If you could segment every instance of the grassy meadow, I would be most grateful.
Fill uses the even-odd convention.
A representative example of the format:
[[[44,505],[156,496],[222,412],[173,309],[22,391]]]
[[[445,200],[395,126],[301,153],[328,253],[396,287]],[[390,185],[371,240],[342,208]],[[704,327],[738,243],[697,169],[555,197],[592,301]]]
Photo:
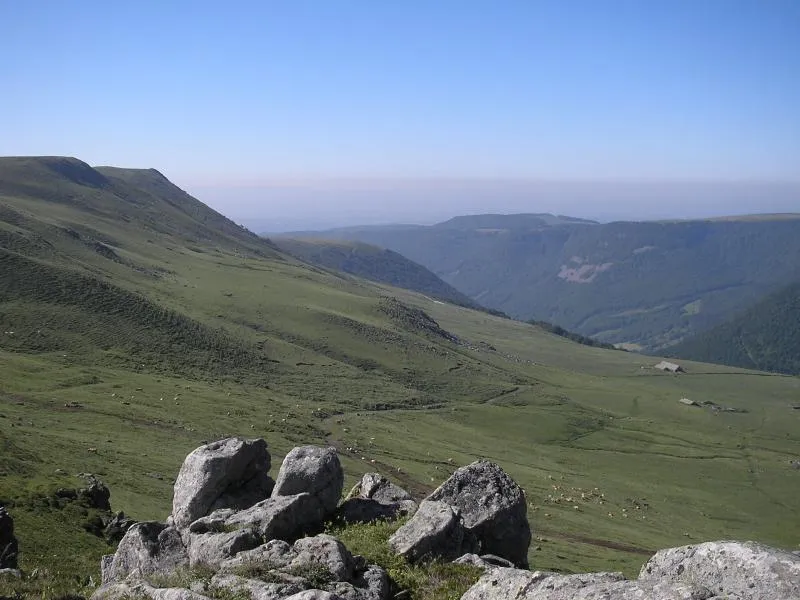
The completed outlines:
[[[79,473],[95,473],[110,487],[112,507],[138,519],[164,519],[171,510],[172,484],[185,454],[204,442],[230,435],[265,437],[273,454],[274,471],[287,451],[299,444],[333,444],[340,450],[349,486],[366,471],[379,471],[422,498],[459,466],[484,456],[501,464],[526,490],[534,538],[529,554],[532,568],[561,571],[620,570],[632,576],[655,549],[715,539],[750,539],[796,550],[800,536],[800,473],[789,462],[800,457],[800,411],[790,407],[800,400],[800,378],[693,363],[677,376],[654,370],[652,357],[579,345],[538,328],[300,263],[241,233],[203,233],[181,214],[152,222],[130,207],[127,220],[116,218],[112,201],[129,188],[110,178],[111,186],[99,190],[67,181],[53,196],[79,198],[81,203],[43,199],[41,190],[0,189],[5,241],[0,250],[0,495],[15,520],[23,572],[57,581],[60,589],[82,590],[99,575],[99,558],[114,548],[80,528],[80,515],[46,506],[42,499],[59,487],[80,487]],[[728,412],[678,403],[683,397],[747,411]],[[432,317],[441,329],[432,326],[416,309]],[[96,240],[114,253],[97,251]]]

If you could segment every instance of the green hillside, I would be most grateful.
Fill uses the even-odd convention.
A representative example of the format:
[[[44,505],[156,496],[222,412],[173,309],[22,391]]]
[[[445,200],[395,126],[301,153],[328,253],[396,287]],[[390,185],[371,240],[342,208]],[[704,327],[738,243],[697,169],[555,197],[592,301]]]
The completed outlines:
[[[24,570],[31,597],[56,597],[58,591],[86,594],[90,575],[97,582],[100,556],[114,548],[87,528],[80,506],[67,510],[53,499],[55,490],[80,486],[79,473],[94,473],[110,486],[112,507],[139,519],[163,519],[171,508],[172,482],[185,455],[203,442],[232,435],[266,438],[275,464],[296,444],[332,444],[338,448],[350,484],[364,472],[378,470],[422,498],[459,466],[482,457],[496,461],[526,489],[534,538],[529,557],[533,568],[571,572],[605,570],[635,573],[654,549],[709,539],[752,539],[797,550],[800,474],[788,462],[800,456],[800,412],[789,407],[800,393],[800,378],[683,361],[686,374],[666,374],[652,368],[657,358],[578,344],[529,324],[437,300],[430,296],[332,272],[294,259],[174,188],[154,171],[94,169],[75,159],[0,159],[0,500],[14,517]],[[747,411],[725,412],[680,404],[685,396]],[[15,583],[0,582],[0,595],[13,596]]]
[[[552,322],[571,331],[635,349],[656,351],[726,321],[761,297],[800,277],[800,215],[767,215],[699,221],[597,223],[547,215],[480,215],[460,217],[433,226],[353,228],[308,234],[318,237],[357,240],[393,250],[428,268],[445,281],[483,305],[519,318]]]
[[[741,367],[796,375],[800,374],[800,283],[794,283],[767,297],[734,319],[705,332],[692,337],[669,349],[669,354],[678,357]]]
[[[475,302],[442,280],[427,269],[395,252],[364,243],[339,240],[327,240],[321,239],[277,237],[273,241],[283,251],[309,263],[355,275],[369,280],[419,292],[437,299],[468,307],[479,308]]]

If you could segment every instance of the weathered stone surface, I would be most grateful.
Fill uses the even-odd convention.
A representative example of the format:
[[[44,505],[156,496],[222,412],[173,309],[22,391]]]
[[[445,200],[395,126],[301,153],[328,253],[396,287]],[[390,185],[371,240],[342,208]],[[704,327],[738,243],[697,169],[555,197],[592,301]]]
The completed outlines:
[[[313,533],[322,528],[324,517],[323,508],[315,497],[307,493],[303,493],[292,496],[280,496],[266,499],[247,509],[234,514],[225,521],[226,527],[237,526],[254,526],[266,542],[273,539],[292,540],[305,533]]]
[[[481,556],[473,553],[469,553],[463,555],[454,561],[453,562],[457,564],[461,564],[470,565],[484,569],[503,568],[514,568],[514,564],[506,559],[489,554]]]
[[[391,587],[389,577],[386,571],[382,568],[376,565],[369,565],[365,571],[355,578],[353,582],[356,588],[365,592],[362,596],[368,600],[386,600],[390,597]]]
[[[77,495],[77,499],[86,505],[100,510],[107,511],[111,511],[110,498],[110,491],[107,486],[93,475],[86,475],[87,487],[78,490]]]
[[[170,573],[179,568],[189,566],[189,558],[178,531],[164,524],[156,522],[142,522],[131,527],[122,539],[109,567],[108,566],[106,580],[110,582],[123,580],[131,574],[136,573],[143,576],[155,573]]]
[[[404,516],[413,515],[417,508],[417,504],[407,492],[384,477],[377,473],[368,473],[353,487],[340,507],[337,512],[339,518],[349,523],[367,523],[382,520],[389,520]]]
[[[313,589],[304,591],[285,598],[285,600],[344,600],[341,596],[325,591]]]
[[[639,579],[643,581],[692,582],[696,585],[705,587],[720,596],[728,596],[746,600],[786,600],[792,598],[800,598],[800,557],[753,542],[719,541],[662,550],[656,553],[642,568]]]
[[[101,570],[101,583],[104,584],[109,582],[110,567],[111,567],[115,554],[109,554],[101,556],[101,562],[100,566]]]
[[[221,572],[227,572],[234,571],[247,565],[254,566],[265,566],[276,569],[286,568],[296,556],[290,544],[282,540],[272,540],[255,548],[238,553],[235,557],[227,560],[222,563],[220,568]]]
[[[210,600],[210,597],[182,588],[155,588],[144,582],[116,582],[101,586],[91,595],[91,600],[130,600],[136,598],[147,598],[153,600]]]
[[[224,574],[216,574],[209,583],[212,589],[229,590],[233,592],[244,592],[249,594],[253,600],[281,600],[304,590],[305,586],[301,579],[299,582],[285,581],[270,583],[255,579],[250,579],[234,575]]]
[[[259,500],[268,497],[272,482],[267,475],[271,465],[271,459],[264,439],[248,440],[237,438],[228,438],[198,448],[187,456],[180,470],[174,487],[172,519],[176,527],[183,529],[196,520],[219,508],[247,508]]]
[[[107,540],[114,542],[120,541],[130,527],[134,525],[136,521],[126,516],[123,511],[114,515],[108,522],[105,527],[103,533]]]
[[[222,562],[235,556],[240,552],[253,549],[261,544],[261,538],[253,529],[245,528],[240,530],[221,533],[190,534],[188,546],[189,563],[191,567],[202,565],[218,568]]]
[[[409,522],[399,528],[389,540],[389,544],[393,551],[405,557],[413,563],[424,559],[439,558],[446,560],[453,560],[464,553],[463,547],[465,531],[457,508],[443,502],[423,501],[418,510]]]
[[[18,565],[18,543],[14,533],[14,525],[13,520],[10,515],[4,507],[0,506],[0,569],[16,569]]]
[[[361,479],[351,490],[348,494],[346,498],[365,498],[373,499],[384,504],[389,504],[413,499],[408,492],[391,482],[385,477],[377,473],[366,473]]]
[[[335,448],[331,447],[304,446],[295,448],[288,453],[282,464],[271,497],[287,496],[299,494],[306,492],[317,498],[322,506],[326,515],[331,514],[336,508],[341,497],[344,480],[344,474]]]
[[[527,520],[527,504],[523,490],[496,464],[483,460],[458,469],[454,474],[429,496],[428,500],[444,502],[459,509],[466,529],[474,534],[479,541],[481,553],[490,553],[506,558],[519,567],[527,567],[527,553],[531,538],[530,527]]]
[[[190,533],[194,534],[213,533],[225,532],[225,521],[238,512],[233,509],[219,509],[214,511],[210,514],[194,521],[190,524],[188,529]]]
[[[322,534],[316,536],[303,538],[296,541],[293,546],[295,557],[289,565],[290,570],[309,565],[318,565],[325,568],[340,581],[349,581],[353,574],[353,557],[341,542],[333,536]]]
[[[571,600],[573,596],[564,594],[576,594],[583,588],[596,583],[610,583],[624,581],[620,573],[601,573],[576,576],[559,576],[552,572],[534,571],[504,568],[495,568],[487,571],[472,588],[462,596],[462,600],[504,600],[511,598],[522,600]]]

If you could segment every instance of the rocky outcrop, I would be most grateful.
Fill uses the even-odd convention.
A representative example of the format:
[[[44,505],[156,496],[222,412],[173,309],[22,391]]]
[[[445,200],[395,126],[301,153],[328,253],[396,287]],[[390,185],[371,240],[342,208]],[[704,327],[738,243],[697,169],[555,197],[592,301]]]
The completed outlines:
[[[10,515],[4,507],[0,506],[0,569],[17,569],[18,565],[18,543],[14,533],[14,525],[13,520]]]
[[[338,517],[348,523],[367,523],[379,520],[389,520],[404,516],[413,515],[417,508],[417,504],[413,499],[410,494],[384,477],[377,473],[368,473],[354,486],[339,509]]]
[[[104,571],[104,583],[121,581],[131,576],[140,577],[156,574],[169,574],[178,569],[189,566],[189,558],[178,531],[174,528],[158,522],[141,522],[130,528],[123,538],[110,563]]]
[[[344,481],[344,475],[336,449],[332,447],[324,448],[313,446],[302,446],[294,449],[287,454],[282,464],[271,497],[289,496],[307,492],[317,499],[321,505],[326,516],[331,514],[335,511],[341,497]]]
[[[775,600],[793,598],[800,598],[800,557],[753,542],[719,541],[662,550],[656,553],[643,567],[639,576],[640,581],[691,582],[710,590],[719,596],[729,596],[737,598],[757,598],[761,600]]]
[[[478,541],[480,552],[496,555],[509,560],[517,566],[528,567],[527,555],[531,537],[530,527],[527,518],[527,504],[523,490],[497,464],[487,461],[478,461],[459,469],[454,474],[429,496],[427,500],[444,502],[459,509],[464,526]]]
[[[261,439],[249,440],[238,438],[229,438],[199,447],[187,456],[180,470],[174,487],[172,521],[177,528],[184,529],[197,519],[205,516],[216,509],[225,508],[244,509],[268,497],[274,484],[268,475],[271,464],[271,458],[265,441]]]
[[[470,537],[465,528],[458,509],[446,503],[426,500],[422,502],[414,517],[407,523],[398,529],[388,542],[393,551],[403,556],[411,562],[433,559],[453,560],[470,550],[474,545],[474,538]]]
[[[726,598],[741,600],[792,600],[800,598],[800,557],[751,542],[710,542],[698,545],[663,550],[654,555],[643,568],[638,579],[631,581],[625,580],[620,573],[598,573],[563,575],[547,572],[500,568],[489,569],[475,585],[462,596],[462,600],[504,600],[511,597],[520,600],[719,600]]]

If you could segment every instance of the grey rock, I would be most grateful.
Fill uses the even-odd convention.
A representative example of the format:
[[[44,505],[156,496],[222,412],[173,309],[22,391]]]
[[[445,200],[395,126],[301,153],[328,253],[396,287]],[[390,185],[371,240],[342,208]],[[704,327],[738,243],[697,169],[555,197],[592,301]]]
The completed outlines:
[[[522,600],[572,600],[583,589],[594,584],[614,583],[624,581],[620,573],[601,573],[572,576],[561,576],[551,572],[535,571],[534,572],[518,569],[498,568],[487,571],[463,596],[461,600],[504,600],[511,598]],[[617,597],[609,597],[605,600],[617,600]]]
[[[390,579],[387,572],[382,568],[376,565],[369,565],[366,570],[356,577],[353,582],[356,588],[364,592],[361,597],[367,600],[386,600],[390,597],[391,589]]]
[[[793,554],[753,542],[718,541],[662,550],[656,553],[643,567],[639,576],[639,581],[654,581],[682,583],[689,582],[705,587],[720,596],[729,596],[744,600],[785,600],[800,597],[800,557]]]
[[[189,533],[197,534],[210,533],[219,533],[225,531],[225,524],[226,520],[234,515],[237,511],[230,509],[219,509],[214,511],[210,514],[194,521],[189,526]]]
[[[87,481],[87,487],[78,490],[77,495],[77,499],[88,506],[101,510],[106,511],[111,511],[110,498],[110,491],[105,484],[93,475],[89,474],[85,477]]]
[[[114,558],[114,554],[109,554],[101,556],[101,562],[100,566],[101,572],[101,583],[104,584],[110,582],[109,578],[110,570]]]
[[[304,591],[285,598],[285,600],[345,600],[340,596],[326,591],[313,589]]]
[[[352,498],[344,501],[337,511],[338,518],[348,523],[370,523],[383,520],[393,520],[403,516],[413,515],[417,508],[417,504],[412,500],[388,504],[384,504],[372,499]]]
[[[0,569],[0,578],[8,577],[12,577],[18,579],[22,577],[21,572],[17,569],[8,568]]]
[[[296,555],[290,544],[282,540],[272,540],[255,548],[238,553],[235,557],[227,560],[222,563],[220,569],[221,572],[227,572],[234,571],[248,565],[260,566],[272,569],[280,569],[288,567]]]
[[[454,563],[459,564],[470,565],[484,569],[503,568],[514,568],[514,564],[506,559],[489,554],[481,556],[473,553],[469,553],[463,555],[454,561]]]
[[[148,584],[141,582],[117,582],[104,585],[97,589],[91,596],[91,600],[130,600],[134,598],[145,598],[153,600],[211,600],[208,596],[183,588],[155,588]]]
[[[14,523],[12,518],[5,508],[0,505],[0,569],[16,569],[18,565],[18,541],[14,534]]]
[[[465,528],[478,539],[481,552],[493,554],[507,559],[517,566],[527,568],[527,553],[531,538],[531,532],[527,517],[527,504],[523,490],[496,464],[483,460],[458,469],[454,474],[429,496],[428,500],[444,502],[460,509]]]
[[[446,503],[425,500],[421,503],[418,510],[408,523],[399,528],[389,540],[389,545],[394,552],[403,556],[411,562],[417,562],[424,559],[437,558],[452,560],[463,554],[465,532],[458,509]]]
[[[189,567],[189,558],[178,531],[162,523],[154,522],[141,522],[130,528],[121,541],[108,569],[106,580],[110,582],[120,581],[135,573],[142,576],[158,573],[168,574],[181,567]]]
[[[130,527],[134,525],[136,521],[126,516],[123,511],[114,515],[108,522],[105,527],[103,533],[107,540],[114,542],[120,541]]]
[[[403,516],[413,515],[417,508],[417,504],[407,492],[384,477],[377,473],[367,473],[362,478],[351,490],[338,510],[338,517],[349,523],[368,523],[380,520],[391,520]]]
[[[317,565],[325,568],[339,581],[349,581],[353,575],[353,557],[344,545],[336,538],[325,534],[321,534],[316,536],[303,538],[296,541],[293,546],[295,557],[289,565],[289,569],[295,569],[309,565]]]
[[[307,493],[303,493],[292,496],[280,496],[266,499],[247,509],[234,514],[225,521],[226,527],[237,526],[253,526],[266,542],[273,539],[291,540],[295,539],[304,533],[314,533],[322,528],[324,517],[323,509],[318,500],[313,496]]]
[[[288,453],[283,462],[279,471],[272,494],[272,498],[307,493],[318,499],[326,516],[335,511],[342,494],[344,479],[344,474],[335,448],[331,447],[304,446],[295,448]]]
[[[199,447],[187,456],[180,470],[174,487],[172,519],[175,526],[180,529],[188,527],[191,523],[216,509],[225,508],[245,509],[268,495],[273,482],[267,474],[272,464],[265,440],[247,440],[240,438],[229,438]]]
[[[217,574],[211,579],[210,586],[212,590],[229,590],[233,592],[243,592],[249,594],[252,600],[281,600],[304,590],[306,586],[303,582],[287,581],[266,582],[256,579],[250,579],[234,575],[224,574]]]
[[[190,534],[188,546],[189,566],[193,567],[203,565],[214,568],[218,568],[222,562],[235,556],[240,552],[253,549],[261,544],[261,538],[252,528],[245,528],[240,530],[221,533]]]
[[[384,504],[390,504],[402,501],[413,500],[409,493],[378,473],[366,473],[361,479],[351,490],[346,497],[347,499],[356,498],[373,499]]]

